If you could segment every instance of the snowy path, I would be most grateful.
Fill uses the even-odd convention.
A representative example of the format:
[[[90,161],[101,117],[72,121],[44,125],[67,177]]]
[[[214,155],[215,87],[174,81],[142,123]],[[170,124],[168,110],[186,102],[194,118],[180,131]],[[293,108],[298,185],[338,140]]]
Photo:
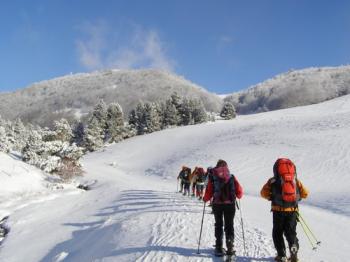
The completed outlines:
[[[322,244],[316,252],[312,250],[302,230],[298,226],[298,235],[300,242],[300,256],[304,262],[347,262],[350,239],[350,198],[349,194],[350,176],[348,169],[350,165],[350,95],[321,104],[248,116],[242,116],[232,121],[226,121],[166,130],[148,135],[132,138],[85,156],[83,162],[86,180],[98,180],[91,191],[83,191],[72,188],[53,192],[45,191],[44,195],[36,194],[34,198],[26,199],[26,195],[19,195],[20,203],[11,196],[1,201],[3,214],[11,213],[7,223],[12,228],[0,250],[0,262],[77,262],[118,262],[217,261],[211,254],[214,242],[213,217],[208,208],[205,216],[200,250],[202,254],[197,254],[198,240],[203,208],[203,203],[195,199],[186,197],[176,192],[176,176],[181,165],[208,167],[215,164],[219,158],[225,159],[245,190],[245,195],[241,201],[247,254],[244,250],[240,214],[237,210],[235,221],[235,243],[239,262],[271,261],[275,253],[271,237],[272,221],[269,204],[259,196],[260,188],[272,174],[272,165],[277,157],[288,156],[297,163],[299,177],[310,190],[310,197],[301,203],[301,212]]]

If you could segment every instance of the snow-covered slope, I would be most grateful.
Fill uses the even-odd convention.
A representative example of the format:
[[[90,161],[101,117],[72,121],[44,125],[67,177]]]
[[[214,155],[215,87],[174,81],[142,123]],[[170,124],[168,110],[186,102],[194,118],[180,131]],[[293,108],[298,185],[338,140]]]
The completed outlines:
[[[261,112],[312,104],[321,102],[345,95],[350,93],[350,66],[341,66],[339,67],[310,68],[299,70],[291,70],[285,73],[281,74],[249,88],[249,89],[236,93],[226,97],[224,101],[231,101],[235,106],[238,113],[243,114]]]
[[[86,114],[100,99],[104,99],[105,103],[117,102],[121,105],[127,115],[131,109],[135,108],[137,103],[141,100],[147,102],[163,101],[169,98],[172,93],[176,92],[180,95],[189,98],[196,98],[202,100],[207,111],[218,112],[221,108],[222,101],[217,95],[210,93],[203,88],[179,76],[164,71],[156,70],[105,70],[89,73],[85,73],[69,75],[33,84],[27,88],[10,93],[0,93],[0,113],[4,118],[13,119],[20,116],[24,122],[37,123],[42,125],[49,124],[55,119],[59,119],[64,116],[70,120],[76,116],[80,116]],[[41,113],[46,111],[46,115]]]
[[[196,255],[203,205],[200,201],[180,195],[177,191],[176,178],[180,167],[185,164],[192,167],[200,165],[206,167],[215,164],[219,158],[225,159],[246,191],[241,203],[245,234],[246,254],[240,222],[240,213],[237,212],[235,222],[236,246],[239,262],[250,261],[272,261],[274,250],[271,236],[272,220],[268,202],[259,197],[260,188],[272,174],[272,166],[277,157],[289,157],[296,163],[299,177],[310,191],[310,197],[301,203],[301,212],[316,236],[322,243],[316,252],[312,250],[302,230],[298,228],[301,249],[300,254],[302,261],[315,262],[339,262],[348,261],[348,250],[350,239],[350,198],[349,194],[350,176],[348,169],[350,165],[350,96],[344,96],[324,103],[252,115],[240,116],[233,120],[172,129],[132,138],[86,156],[83,162],[86,173],[85,180],[99,179],[91,191],[78,191],[74,194],[63,194],[57,198],[27,205],[12,212],[7,223],[11,230],[0,251],[0,261],[13,262],[30,261],[115,261],[216,261],[212,256],[212,246],[214,242],[213,218],[208,209],[205,213],[200,253]]]

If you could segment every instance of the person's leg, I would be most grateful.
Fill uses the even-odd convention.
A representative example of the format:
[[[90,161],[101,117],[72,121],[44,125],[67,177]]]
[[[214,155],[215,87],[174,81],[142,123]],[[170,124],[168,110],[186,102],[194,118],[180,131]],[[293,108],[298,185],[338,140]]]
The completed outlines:
[[[215,221],[215,236],[216,240],[215,247],[216,245],[216,250],[222,250],[223,238],[223,205],[219,204],[213,204],[213,207],[212,205]]]
[[[297,236],[296,230],[297,222],[297,212],[288,212],[288,214],[286,214],[285,228],[284,230],[286,238],[288,243],[292,261],[297,261],[297,255],[299,248],[299,242]]]
[[[225,204],[224,207],[224,215],[225,229],[226,245],[228,254],[233,254],[234,252],[234,224],[235,208],[235,204]]]
[[[278,256],[283,257],[286,255],[285,249],[285,245],[283,236],[284,226],[284,212],[273,212],[273,226],[272,235],[275,248],[277,252]]]

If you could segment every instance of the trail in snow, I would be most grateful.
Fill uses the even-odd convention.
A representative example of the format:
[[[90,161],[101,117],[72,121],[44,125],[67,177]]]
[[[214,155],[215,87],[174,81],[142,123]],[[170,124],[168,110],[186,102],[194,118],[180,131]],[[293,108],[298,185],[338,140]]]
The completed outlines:
[[[275,253],[272,241],[272,216],[270,212],[270,203],[260,198],[259,193],[261,187],[272,174],[272,163],[280,156],[290,157],[296,163],[299,177],[310,190],[310,197],[301,203],[300,208],[303,215],[322,244],[316,252],[312,250],[302,230],[298,226],[298,235],[300,242],[300,256],[303,262],[347,262],[350,237],[350,199],[349,195],[350,175],[348,171],[350,164],[350,121],[348,116],[350,112],[350,95],[321,104],[247,116],[240,116],[234,120],[166,130],[148,135],[132,138],[85,156],[83,162],[86,173],[84,179],[88,181],[99,180],[90,191],[67,188],[60,191],[46,190],[41,176],[34,174],[37,183],[30,184],[26,172],[8,165],[9,160],[0,158],[2,171],[17,170],[11,179],[7,174],[0,173],[1,183],[10,183],[16,178],[26,182],[19,192],[2,192],[2,214],[11,214],[6,224],[12,229],[0,249],[0,262],[42,262],[99,261],[103,262],[136,261],[217,261],[212,255],[214,240],[214,222],[209,208],[205,214],[201,245],[201,254],[196,254],[203,207],[203,203],[195,199],[185,197],[176,192],[176,178],[179,168],[184,164],[193,167],[214,165],[219,158],[224,158],[246,191],[241,201],[247,251],[245,255],[239,213],[235,215],[235,243],[239,261],[270,261]],[[31,192],[24,194],[22,189],[31,185]]]

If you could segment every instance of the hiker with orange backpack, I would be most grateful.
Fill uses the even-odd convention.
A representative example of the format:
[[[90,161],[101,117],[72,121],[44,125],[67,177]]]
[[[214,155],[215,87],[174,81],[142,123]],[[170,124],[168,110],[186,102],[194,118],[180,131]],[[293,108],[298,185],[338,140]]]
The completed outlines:
[[[222,160],[218,160],[216,167],[211,170],[211,174],[209,177],[208,182],[203,200],[206,202],[212,199],[212,205],[215,221],[215,236],[216,240],[215,247],[215,256],[224,256],[225,252],[223,248],[223,225],[224,227],[226,242],[226,255],[230,256],[234,255],[234,219],[236,207],[236,198],[240,199],[243,195],[243,189],[234,175],[230,174],[226,161]]]
[[[261,190],[261,196],[271,202],[271,210],[273,213],[273,228],[272,232],[273,240],[277,253],[275,260],[281,262],[285,261],[298,262],[298,256],[299,244],[297,236],[296,229],[298,218],[298,201],[308,196],[308,191],[297,178],[296,168],[294,164],[290,159],[284,158],[278,158],[274,164],[273,169],[274,176],[268,180]],[[283,235],[284,234],[289,245],[290,259],[288,260],[286,256],[286,250]]]

